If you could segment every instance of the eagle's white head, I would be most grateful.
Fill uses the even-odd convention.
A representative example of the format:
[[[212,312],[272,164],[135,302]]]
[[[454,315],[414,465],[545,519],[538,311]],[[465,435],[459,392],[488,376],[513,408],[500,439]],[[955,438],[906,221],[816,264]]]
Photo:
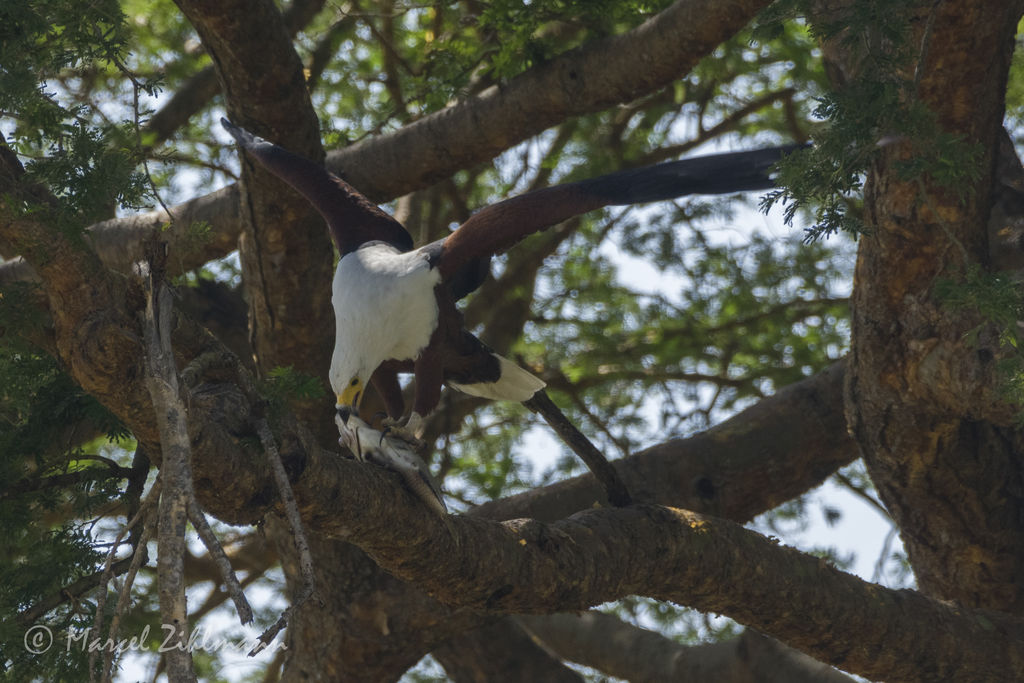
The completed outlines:
[[[373,371],[380,361],[371,366],[366,362],[361,362],[345,352],[341,345],[336,345],[333,355],[329,376],[331,385],[336,395],[336,405],[340,407],[344,406],[357,411]]]

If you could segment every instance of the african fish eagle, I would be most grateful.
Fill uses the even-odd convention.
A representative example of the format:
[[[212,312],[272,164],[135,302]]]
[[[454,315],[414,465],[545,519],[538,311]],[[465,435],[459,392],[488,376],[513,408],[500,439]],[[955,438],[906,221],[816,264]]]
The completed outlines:
[[[369,381],[379,390],[391,419],[397,419],[405,412],[397,372],[413,370],[415,381],[413,408],[404,428],[418,437],[424,418],[438,405],[442,383],[471,395],[492,399],[525,401],[546,385],[543,381],[490,349],[467,330],[454,303],[483,283],[491,256],[504,251],[532,233],[596,208],[669,199],[690,194],[720,194],[774,187],[769,171],[780,158],[800,147],[795,145],[699,157],[612,173],[592,179],[545,188],[517,196],[481,209],[447,237],[414,249],[411,236],[401,224],[324,167],[221,119],[223,126],[250,156],[301,193],[325,218],[340,256],[334,279],[332,301],[336,316],[336,336],[329,376],[342,420],[356,412]]]

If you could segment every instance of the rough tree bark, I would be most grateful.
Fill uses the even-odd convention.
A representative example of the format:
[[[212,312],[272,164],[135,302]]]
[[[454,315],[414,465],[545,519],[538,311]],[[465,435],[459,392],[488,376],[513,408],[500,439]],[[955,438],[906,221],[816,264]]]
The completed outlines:
[[[898,524],[920,588],[932,596],[1020,614],[1024,604],[1024,432],[1015,420],[1017,408],[1006,403],[996,390],[1001,380],[995,363],[1002,353],[991,325],[983,328],[976,344],[967,341],[967,333],[983,322],[975,313],[957,311],[937,298],[934,287],[944,279],[960,281],[970,265],[988,266],[987,227],[995,157],[1002,125],[1004,95],[1015,30],[1024,2],[993,3],[979,1],[941,2],[926,7],[915,23],[912,44],[922,46],[923,59],[912,65],[919,79],[918,95],[937,116],[942,128],[983,149],[979,179],[966,189],[966,199],[935,184],[902,180],[897,166],[910,152],[902,143],[887,147],[871,173],[864,194],[872,234],[861,238],[852,303],[853,342],[847,391],[849,421],[879,493]]]
[[[301,195],[281,187],[275,177],[243,158],[241,203],[243,224],[240,254],[249,305],[250,338],[260,374],[277,366],[289,366],[324,383],[322,368],[328,366],[333,337],[333,320],[329,288],[321,285],[332,280],[333,253],[321,218]],[[319,130],[303,74],[302,66],[280,13],[272,2],[232,2],[210,3],[179,0],[177,4],[198,32],[217,70],[231,119],[311,159],[324,159]],[[309,421],[314,429],[327,420]]]

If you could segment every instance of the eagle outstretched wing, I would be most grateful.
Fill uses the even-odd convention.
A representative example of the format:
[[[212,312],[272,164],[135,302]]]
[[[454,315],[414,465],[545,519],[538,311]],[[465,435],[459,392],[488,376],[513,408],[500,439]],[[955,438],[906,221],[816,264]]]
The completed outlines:
[[[437,264],[444,279],[461,270],[465,265],[504,251],[528,236],[572,217],[606,206],[634,204],[669,199],[692,194],[718,194],[766,189],[776,186],[770,170],[780,159],[805,145],[792,144],[751,151],[709,155],[621,171],[591,179],[545,188],[507,199],[480,210],[440,242]]]
[[[245,151],[303,195],[326,220],[333,240],[342,257],[370,241],[384,241],[403,251],[410,251],[414,242],[404,226],[369,200],[346,182],[329,172],[322,166],[289,151],[221,118],[222,125]]]
[[[718,194],[766,189],[776,186],[770,170],[782,158],[806,145],[793,144],[748,151],[702,156],[620,171],[591,179],[540,189],[493,204],[477,212],[451,234],[422,248],[439,271],[457,299],[476,288],[483,279],[489,258],[510,248],[529,235],[576,216],[601,207],[658,201],[694,194]],[[304,195],[325,218],[337,247],[342,256],[371,241],[384,241],[405,252],[413,248],[412,238],[404,226],[352,187],[321,166],[254,135],[222,118],[222,125],[249,154]]]

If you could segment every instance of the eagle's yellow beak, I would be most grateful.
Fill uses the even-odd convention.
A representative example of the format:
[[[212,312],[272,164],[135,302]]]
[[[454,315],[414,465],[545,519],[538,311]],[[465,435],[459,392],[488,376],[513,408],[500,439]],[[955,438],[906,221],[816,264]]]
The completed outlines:
[[[342,392],[336,395],[337,405],[350,407],[357,410],[362,397],[363,389],[362,381],[357,378],[353,378]]]

